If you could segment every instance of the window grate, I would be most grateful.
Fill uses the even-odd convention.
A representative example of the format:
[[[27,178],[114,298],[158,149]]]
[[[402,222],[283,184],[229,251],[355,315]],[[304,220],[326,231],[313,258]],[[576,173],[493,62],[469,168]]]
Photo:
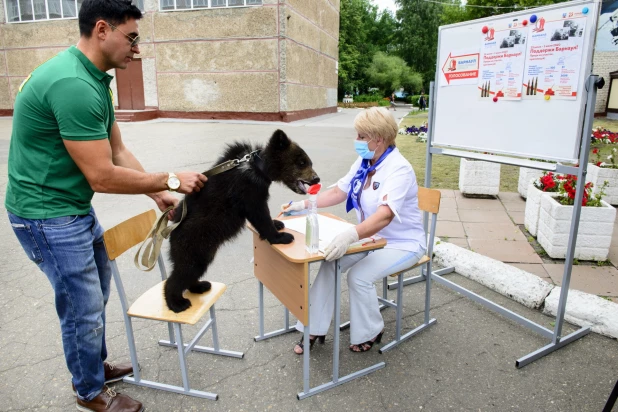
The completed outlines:
[[[249,6],[259,6],[263,4],[263,0],[193,0],[191,3],[191,0],[160,0],[160,10],[167,11],[193,9],[222,8],[226,8]]]
[[[7,23],[30,22],[48,20],[75,19],[84,0],[6,0],[5,2]],[[144,9],[144,0],[133,0],[133,2],[143,13]],[[160,0],[162,5],[165,0]],[[173,8],[173,0],[171,0]]]

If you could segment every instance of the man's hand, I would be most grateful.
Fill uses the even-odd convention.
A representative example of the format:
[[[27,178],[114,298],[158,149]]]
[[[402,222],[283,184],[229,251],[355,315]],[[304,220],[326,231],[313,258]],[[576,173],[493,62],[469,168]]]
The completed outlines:
[[[163,212],[169,207],[172,206],[176,207],[180,200],[172,194],[166,191],[162,191],[151,195],[149,195],[156,203],[159,209]],[[172,209],[168,215],[170,221],[172,221],[174,216],[174,209]]]
[[[208,180],[206,176],[200,173],[194,172],[178,172],[180,173],[175,173],[179,179],[181,183],[179,189],[176,191],[183,194],[190,194],[194,192],[198,192],[204,187],[204,183]]]
[[[332,241],[325,249],[324,253],[326,261],[332,261],[338,259],[344,255],[351,244],[359,240],[359,235],[354,226],[336,236]]]

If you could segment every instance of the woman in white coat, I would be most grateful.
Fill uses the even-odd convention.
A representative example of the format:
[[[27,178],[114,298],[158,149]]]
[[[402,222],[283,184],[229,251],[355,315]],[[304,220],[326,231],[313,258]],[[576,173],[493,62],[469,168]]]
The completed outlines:
[[[363,111],[356,116],[354,123],[357,134],[354,145],[359,156],[346,176],[339,180],[337,186],[319,194],[317,200],[318,209],[346,202],[347,212],[355,208],[359,224],[338,235],[325,250],[325,260],[311,289],[310,326],[311,333],[310,340],[312,347],[316,340],[323,344],[333,316],[335,261],[339,258],[342,272],[349,270],[347,277],[350,299],[350,351],[364,352],[380,341],[384,330],[384,324],[379,308],[374,282],[413,265],[424,255],[426,248],[426,238],[418,205],[418,188],[413,168],[397,149],[395,143],[398,129],[396,121],[387,109],[374,107]],[[387,246],[383,249],[344,256],[349,246],[360,239],[367,238],[374,235],[387,239]],[[304,200],[281,206],[287,212],[305,210],[309,201]],[[304,349],[302,339],[294,348],[295,353],[302,354]],[[298,321],[296,328],[302,332],[304,326]]]

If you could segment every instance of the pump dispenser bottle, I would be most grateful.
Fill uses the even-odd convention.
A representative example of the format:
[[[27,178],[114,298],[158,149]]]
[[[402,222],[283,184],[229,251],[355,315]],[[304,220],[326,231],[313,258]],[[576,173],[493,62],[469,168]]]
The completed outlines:
[[[321,186],[319,183],[314,185],[310,186],[307,192],[309,195],[309,205],[308,212],[306,216],[306,232],[305,230],[306,237],[305,239],[306,249],[310,254],[318,253],[319,245],[319,229],[317,209],[317,197]]]

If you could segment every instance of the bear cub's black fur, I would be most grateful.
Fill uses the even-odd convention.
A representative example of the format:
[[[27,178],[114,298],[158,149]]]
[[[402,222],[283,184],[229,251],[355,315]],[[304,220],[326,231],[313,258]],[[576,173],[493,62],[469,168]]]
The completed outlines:
[[[283,222],[272,219],[267,203],[269,196],[269,188],[272,182],[281,182],[295,192],[301,194],[306,194],[306,185],[318,183],[320,179],[312,168],[312,162],[303,149],[289,139],[283,131],[276,130],[265,147],[237,142],[228,145],[223,155],[218,159],[217,164],[234,159],[240,159],[256,150],[260,150],[258,154],[235,168],[209,178],[200,192],[194,193],[185,197],[187,212],[185,219],[172,233],[170,239],[170,256],[173,266],[173,270],[165,285],[165,297],[168,307],[176,313],[184,311],[192,305],[182,294],[185,290],[195,293],[204,293],[211,288],[210,282],[199,280],[212,262],[219,247],[238,235],[248,220],[263,239],[273,244],[287,244],[293,241],[293,235],[280,231],[284,226]],[[174,213],[176,222],[180,219],[183,207],[179,204]]]

